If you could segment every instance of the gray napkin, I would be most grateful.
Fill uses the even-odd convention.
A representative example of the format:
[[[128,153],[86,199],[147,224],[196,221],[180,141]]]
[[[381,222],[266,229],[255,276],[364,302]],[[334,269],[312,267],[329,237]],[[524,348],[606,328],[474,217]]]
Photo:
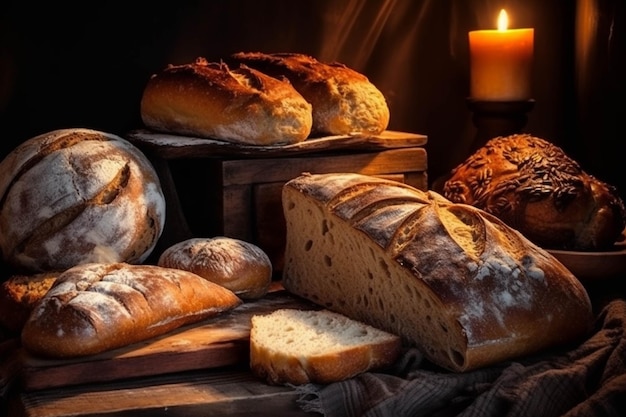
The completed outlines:
[[[381,416],[489,417],[616,416],[626,416],[626,300],[618,299],[607,303],[598,316],[595,333],[573,350],[555,352],[464,373],[452,373],[434,367],[415,349],[407,350],[394,367],[384,373],[364,373],[352,379],[327,385],[310,384],[298,387],[300,407],[305,411],[316,412],[328,417]]]

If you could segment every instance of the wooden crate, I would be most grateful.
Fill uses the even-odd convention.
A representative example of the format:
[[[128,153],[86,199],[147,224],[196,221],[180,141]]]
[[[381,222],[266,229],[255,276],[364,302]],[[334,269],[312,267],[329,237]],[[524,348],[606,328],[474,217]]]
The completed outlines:
[[[281,194],[283,183],[305,172],[314,173],[349,172],[388,178],[403,182],[423,190],[427,189],[427,155],[423,145],[427,142],[424,135],[396,132],[386,132],[379,136],[366,138],[336,137],[310,140],[303,144],[284,147],[253,147],[162,135],[138,131],[128,136],[152,161],[161,179],[167,203],[166,227],[155,251],[154,258],[167,247],[179,241],[192,237],[209,237],[221,235],[241,239],[258,245],[268,254],[277,273],[282,270],[285,235],[285,224],[282,212]]]

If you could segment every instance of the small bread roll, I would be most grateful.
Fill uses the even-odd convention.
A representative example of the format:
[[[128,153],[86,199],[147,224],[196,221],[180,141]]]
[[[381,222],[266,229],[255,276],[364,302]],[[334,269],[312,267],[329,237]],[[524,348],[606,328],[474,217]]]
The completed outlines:
[[[220,285],[230,290],[243,299],[257,299],[263,297],[267,292],[271,283],[273,271],[271,261],[265,252],[255,245],[245,241],[226,237],[215,237],[213,238],[193,238],[178,243],[166,249],[161,255],[158,261],[159,266],[184,270],[192,272],[210,281]]]

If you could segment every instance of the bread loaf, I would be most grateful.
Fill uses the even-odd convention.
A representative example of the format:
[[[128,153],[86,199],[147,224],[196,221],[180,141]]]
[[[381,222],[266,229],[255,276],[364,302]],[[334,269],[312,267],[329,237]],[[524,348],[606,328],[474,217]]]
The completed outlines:
[[[113,134],[87,129],[61,129],[37,136],[22,143],[0,162],[0,246],[4,260],[22,273],[31,273],[64,270],[81,263],[96,262],[116,262],[141,263],[149,256],[162,232],[165,220],[165,200],[157,174],[146,156],[129,142]]]
[[[112,264],[82,264],[71,268],[59,276],[52,287],[35,308],[24,326],[21,337],[23,347],[30,353],[41,356],[63,358],[89,355],[124,346],[163,334],[186,324],[196,322],[232,309],[241,304],[241,300],[230,291],[189,272],[150,265]]]
[[[173,245],[166,249],[161,255],[158,261],[158,266],[181,269],[192,272],[210,281],[227,288],[243,299],[249,300],[263,297],[269,289],[272,279],[272,264],[266,253],[256,245],[242,240],[221,236],[210,238],[192,238]]]
[[[313,135],[346,135],[351,134],[374,135],[379,134],[387,128],[390,117],[389,109],[384,95],[366,76],[340,63],[324,63],[308,55],[293,53],[280,53],[268,54],[257,52],[239,52],[230,57],[231,62],[242,64],[259,70],[274,77],[286,77],[301,95],[312,105],[313,117]]]
[[[29,275],[12,275],[0,285],[0,324],[6,329],[14,333],[20,333],[24,324],[27,320],[35,306],[46,294],[55,282],[57,277],[61,273],[53,272],[46,272]]]
[[[231,142],[253,145],[274,145],[298,143],[306,139],[310,134],[312,123],[311,105],[298,93],[288,81],[276,79],[244,66],[232,70],[225,63],[210,63],[199,57],[193,64],[171,65],[151,77],[144,90],[140,105],[141,118],[147,127],[154,130],[182,135],[219,139]]]
[[[304,175],[287,182],[282,190],[287,232],[283,285],[289,291],[329,309],[403,337],[406,342],[416,346],[435,364],[454,371],[465,371],[540,351],[547,348],[577,341],[590,330],[593,318],[589,297],[580,282],[552,256],[495,217],[471,206],[452,203],[433,192],[424,192],[401,183],[355,174]]]
[[[308,311],[289,309],[281,309],[265,315],[254,315],[251,320],[250,347],[250,365],[253,373],[271,384],[281,384],[288,383],[296,385],[311,383],[325,384],[344,380],[367,371],[384,368],[394,363],[401,351],[401,339],[397,336],[350,319],[342,315],[326,310],[316,310]]]
[[[520,134],[492,139],[452,171],[451,177],[445,182],[442,194],[451,201],[473,205],[496,216],[538,245],[548,249],[595,251],[610,249],[621,235],[626,225],[626,211],[616,189],[583,171],[579,164],[565,154],[563,150],[547,141],[527,134]]]

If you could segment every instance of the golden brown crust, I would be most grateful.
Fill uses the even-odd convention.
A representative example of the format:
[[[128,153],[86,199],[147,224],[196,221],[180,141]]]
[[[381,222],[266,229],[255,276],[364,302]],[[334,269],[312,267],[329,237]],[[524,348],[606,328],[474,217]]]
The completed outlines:
[[[243,66],[232,70],[225,63],[210,63],[199,57],[193,64],[171,65],[151,77],[143,92],[140,111],[144,124],[151,129],[182,135],[197,136],[253,145],[271,145],[296,143],[305,140],[310,133],[312,124],[311,105],[286,81],[273,78],[253,69]]]
[[[364,75],[340,63],[325,63],[307,55],[295,53],[280,53],[268,54],[256,52],[239,52],[230,57],[231,62],[242,64],[255,68],[274,77],[286,77],[296,89],[313,106],[313,133],[320,135],[328,134],[333,135],[360,134],[377,135],[387,128],[390,116],[388,107],[384,96]]]
[[[27,351],[40,356],[61,358],[95,354],[160,335],[186,324],[196,322],[232,309],[241,304],[241,300],[228,290],[189,272],[148,265],[117,264],[85,264],[70,269],[59,276],[53,286],[32,312],[22,331],[22,344]]]
[[[51,287],[60,273],[50,272],[30,275],[13,275],[0,285],[0,325],[14,333],[19,333],[30,315],[34,307],[45,295]]]
[[[570,158],[558,147],[545,140],[525,134],[494,138],[454,169],[451,176],[444,185],[443,195],[454,202],[469,204],[493,214],[540,246],[553,249],[586,250],[601,250],[610,248],[617,241],[625,227],[626,215],[624,205],[615,188],[584,172],[577,162]]]
[[[465,371],[578,340],[590,330],[593,320],[589,297],[580,282],[555,258],[494,216],[468,205],[455,204],[432,192],[423,192],[393,181],[347,173],[343,174],[304,175],[288,182],[283,190],[283,202],[287,227],[286,259],[282,283],[287,290],[325,307],[399,335],[416,346],[436,364],[455,371]]]
[[[257,246],[249,242],[227,237],[220,236],[211,238],[192,238],[173,245],[166,249],[161,255],[158,261],[159,266],[184,270],[192,272],[208,280],[224,287],[232,291],[241,298],[247,300],[260,298],[266,295],[272,280],[272,265],[268,256]]]

